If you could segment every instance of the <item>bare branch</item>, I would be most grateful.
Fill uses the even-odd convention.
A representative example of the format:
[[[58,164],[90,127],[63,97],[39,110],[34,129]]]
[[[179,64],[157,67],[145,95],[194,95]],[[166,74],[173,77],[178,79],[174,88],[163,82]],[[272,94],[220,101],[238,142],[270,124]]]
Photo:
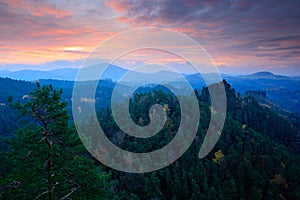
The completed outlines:
[[[44,192],[35,197],[34,200],[38,199],[44,195],[48,193],[48,191],[44,191]]]
[[[73,193],[79,189],[79,187],[77,188],[72,188],[70,192],[66,195],[60,198],[59,200],[65,200],[67,198]]]

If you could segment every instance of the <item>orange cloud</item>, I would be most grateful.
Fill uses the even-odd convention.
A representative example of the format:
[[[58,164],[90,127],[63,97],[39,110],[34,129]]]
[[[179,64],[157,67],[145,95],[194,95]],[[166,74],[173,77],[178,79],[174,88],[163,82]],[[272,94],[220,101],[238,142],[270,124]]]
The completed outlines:
[[[112,33],[94,34],[81,35],[82,31],[81,29],[65,32],[60,30],[56,31],[47,30],[46,32],[41,32],[37,34],[33,37],[32,41],[27,40],[26,43],[29,45],[22,45],[22,43],[16,42],[11,42],[11,44],[6,46],[0,46],[1,51],[0,58],[0,64],[21,64],[25,63],[30,64],[39,64],[47,62],[51,62],[57,60],[68,60],[70,61],[83,59],[99,44],[97,43],[104,40]],[[47,43],[47,39],[50,35],[55,37],[48,41]]]
[[[91,20],[91,15],[82,16],[78,15],[74,12],[78,8],[71,8],[74,10],[59,9],[57,5],[53,5],[48,1],[35,1],[5,0],[6,4],[0,7],[0,65],[11,64],[40,64],[57,60],[67,60],[71,61],[85,58],[99,43],[114,33],[113,31],[105,29],[97,19]],[[64,3],[59,5],[64,8]],[[107,23],[104,19],[102,22]],[[82,12],[89,12],[87,11],[83,10]]]

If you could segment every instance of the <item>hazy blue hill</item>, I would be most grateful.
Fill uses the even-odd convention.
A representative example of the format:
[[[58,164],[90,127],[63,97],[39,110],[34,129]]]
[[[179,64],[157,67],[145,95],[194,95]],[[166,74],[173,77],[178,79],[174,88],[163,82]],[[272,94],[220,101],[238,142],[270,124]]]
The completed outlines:
[[[16,71],[12,72],[7,70],[1,71],[0,70],[0,75],[1,77],[5,77],[13,79],[29,81],[35,80],[46,79],[67,80],[75,80],[76,76],[78,72],[78,69],[72,68],[60,68],[62,69],[48,70],[50,71],[30,70],[24,70]],[[115,80],[119,79],[127,70],[124,69],[116,66],[110,65],[110,67],[105,71],[104,76],[105,78]],[[95,74],[95,68],[99,66],[92,66],[90,67],[84,68],[87,73]],[[104,64],[100,66],[104,68]]]
[[[50,74],[48,76],[52,74],[53,74],[53,76],[57,77],[55,78],[49,77],[47,78],[54,79],[71,80],[73,80],[75,76],[76,77],[78,70],[73,68],[61,68],[63,69],[59,69],[51,70]],[[39,79],[41,79],[40,77]]]
[[[13,79],[29,81],[43,79],[54,79],[69,80],[73,80],[77,73],[77,69],[67,68],[62,68],[64,69],[59,69],[47,71],[31,70],[23,70],[11,72],[12,71],[0,71],[0,75],[1,77],[5,77]]]
[[[300,113],[300,79],[297,77],[291,77],[276,75],[270,72],[260,72],[253,74],[244,76],[233,76],[222,74],[222,78],[227,80],[237,92],[239,92],[243,95],[248,91],[262,91],[266,92],[267,97],[268,101],[272,102],[276,109],[280,108],[280,107],[291,112],[295,112]],[[203,79],[199,74],[194,74],[186,76],[186,77],[194,88],[199,89],[206,85]],[[210,75],[206,75],[209,79]]]
[[[250,75],[232,76],[226,74],[222,74],[222,78],[226,80],[234,87],[236,91],[244,95],[246,91],[265,91],[269,101],[282,108],[292,112],[296,112],[300,113],[300,77],[291,77],[274,74],[270,72],[264,71],[262,72],[258,72]],[[47,71],[25,70],[13,72],[7,71],[0,71],[0,76],[15,79],[31,81],[34,80],[48,80],[47,83],[52,83],[67,90],[70,94],[74,83],[62,81],[65,80],[71,81],[75,80],[78,70],[73,68],[63,68],[54,70]],[[181,84],[175,77],[173,72],[167,71],[161,71],[153,73],[143,73],[136,71],[131,71],[131,77],[127,82],[139,85],[145,84],[145,80],[158,79],[167,81],[173,85],[180,86]],[[115,65],[109,65],[101,78],[104,79],[115,81],[119,80],[122,76],[128,72],[128,70]],[[190,75],[182,74],[190,83],[193,88],[200,89],[206,84],[200,74],[194,74]],[[98,67],[107,67],[107,63],[83,68],[83,72],[87,74],[87,77],[94,77]],[[214,76],[214,74],[203,74],[210,81]],[[98,77],[94,78],[98,80]],[[134,81],[130,80],[134,78]]]
[[[290,77],[278,75],[275,75],[269,72],[260,72],[252,75],[244,76],[228,77],[227,79],[235,89],[243,95],[247,91],[252,90],[261,91],[265,91],[268,101],[272,102],[276,108],[280,107],[291,112],[295,112],[300,113],[300,80],[296,77]]]
[[[274,79],[272,78],[279,79],[289,79],[289,77],[280,75],[276,75],[270,72],[266,71],[261,71],[263,72],[259,72],[246,76],[249,78],[259,78]]]
[[[62,68],[60,69],[56,69],[47,71],[35,70],[26,70],[14,71],[4,70],[0,71],[0,77],[15,79],[20,80],[30,81],[44,79],[68,80],[75,80],[76,77],[78,72],[78,69],[74,68]],[[121,76],[127,72],[127,70],[117,66],[113,65],[109,65],[108,69],[105,71],[103,75],[105,79],[118,80]],[[94,75],[95,71],[98,71],[94,68],[101,67],[106,67],[107,63],[104,63],[97,66],[92,66],[84,68],[85,73],[91,73],[91,75]]]
[[[4,77],[8,74],[12,72],[8,70],[1,70],[0,73],[0,77]]]
[[[215,80],[217,76],[220,76],[212,73],[209,74],[197,74],[185,75],[185,77],[189,82],[192,86],[193,87],[197,89],[201,89],[202,87],[207,86],[206,82],[204,81],[206,80],[207,81],[211,81],[215,83],[217,81]],[[221,74],[221,78],[224,79],[229,80],[234,78],[235,77],[225,74]],[[206,79],[204,80],[204,77]]]
[[[106,63],[102,63],[104,64],[95,65],[87,67],[81,68],[81,72],[85,73],[88,78],[92,77],[96,74],[95,73],[99,71],[99,69],[97,68],[106,69],[100,79],[105,79],[118,80],[121,76],[127,72],[127,70],[118,66],[113,65],[109,65]],[[72,80],[75,80],[75,76],[74,79]],[[100,77],[99,78],[97,77],[98,80]],[[98,75],[100,76],[100,74]]]
[[[47,71],[33,70],[27,70],[13,71],[4,70],[0,71],[0,77],[9,78],[19,80],[31,81],[36,80],[46,79],[65,80],[74,81],[77,75],[79,69],[71,68],[62,68],[60,69],[51,70]],[[88,78],[93,77],[98,70],[99,67],[103,69],[107,67],[102,76],[101,79],[109,79],[115,81],[119,80],[120,78],[128,72],[128,70],[118,66],[114,65],[107,65],[107,63],[102,63],[104,64],[95,65],[87,67],[82,68],[81,71],[86,74]],[[137,83],[143,83],[147,79],[151,79],[156,78],[162,80],[170,80],[170,78],[174,77],[174,72],[166,71],[162,71],[151,73],[144,73],[137,71],[131,71],[129,77],[133,77]],[[131,80],[127,81],[130,82]]]

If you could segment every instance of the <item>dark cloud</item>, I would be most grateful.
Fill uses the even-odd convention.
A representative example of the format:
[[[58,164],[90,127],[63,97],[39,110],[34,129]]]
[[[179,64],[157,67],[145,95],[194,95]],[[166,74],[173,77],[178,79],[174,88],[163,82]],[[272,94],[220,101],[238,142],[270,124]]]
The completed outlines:
[[[292,46],[280,48],[276,48],[275,50],[300,50],[300,45],[296,45],[298,46]]]
[[[282,25],[286,27],[293,24],[300,22],[300,1],[279,1],[267,0],[263,1],[253,0],[246,1],[242,0],[189,0],[185,1],[179,0],[158,0],[154,1],[142,0],[127,0],[123,1],[118,1],[118,3],[108,3],[123,16],[135,23],[146,21],[149,23],[161,22],[166,23],[187,23],[194,22],[195,24],[200,23],[217,23],[227,25],[223,22],[242,25],[245,22],[245,27],[254,23],[258,25],[266,25],[266,27]]]
[[[289,41],[296,41],[300,42],[300,35],[291,35],[293,36],[279,37],[271,38],[263,40],[258,40],[255,42],[259,43],[262,42],[260,43],[265,43],[270,42],[270,43],[274,42]]]
[[[161,26],[175,28],[190,28],[192,33],[198,34],[198,38],[216,39],[220,42],[228,41],[227,49],[231,44],[233,48],[238,46],[243,47],[258,45],[258,43],[276,43],[289,40],[299,44],[300,26],[300,1],[294,1],[290,0],[284,1],[266,0],[262,1],[254,0],[189,0],[185,1],[179,0],[171,0],[149,1],[145,0],[135,1],[129,1],[128,0],[109,4],[121,15],[120,18],[134,24],[145,23]]]

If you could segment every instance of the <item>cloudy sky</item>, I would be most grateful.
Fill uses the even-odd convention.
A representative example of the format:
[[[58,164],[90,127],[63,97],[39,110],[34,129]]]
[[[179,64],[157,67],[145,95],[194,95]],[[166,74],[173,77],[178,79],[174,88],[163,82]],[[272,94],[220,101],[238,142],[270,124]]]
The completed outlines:
[[[300,1],[248,0],[143,0],[99,1],[89,0],[85,1],[75,0],[0,0],[0,70],[38,69],[43,70],[68,67],[77,67],[98,44],[122,31],[144,27],[156,27],[167,28],[178,31],[188,35],[198,42],[205,48],[222,72],[236,74],[243,74],[266,70],[276,73],[290,75],[300,75]],[[132,57],[132,62],[143,62]]]

